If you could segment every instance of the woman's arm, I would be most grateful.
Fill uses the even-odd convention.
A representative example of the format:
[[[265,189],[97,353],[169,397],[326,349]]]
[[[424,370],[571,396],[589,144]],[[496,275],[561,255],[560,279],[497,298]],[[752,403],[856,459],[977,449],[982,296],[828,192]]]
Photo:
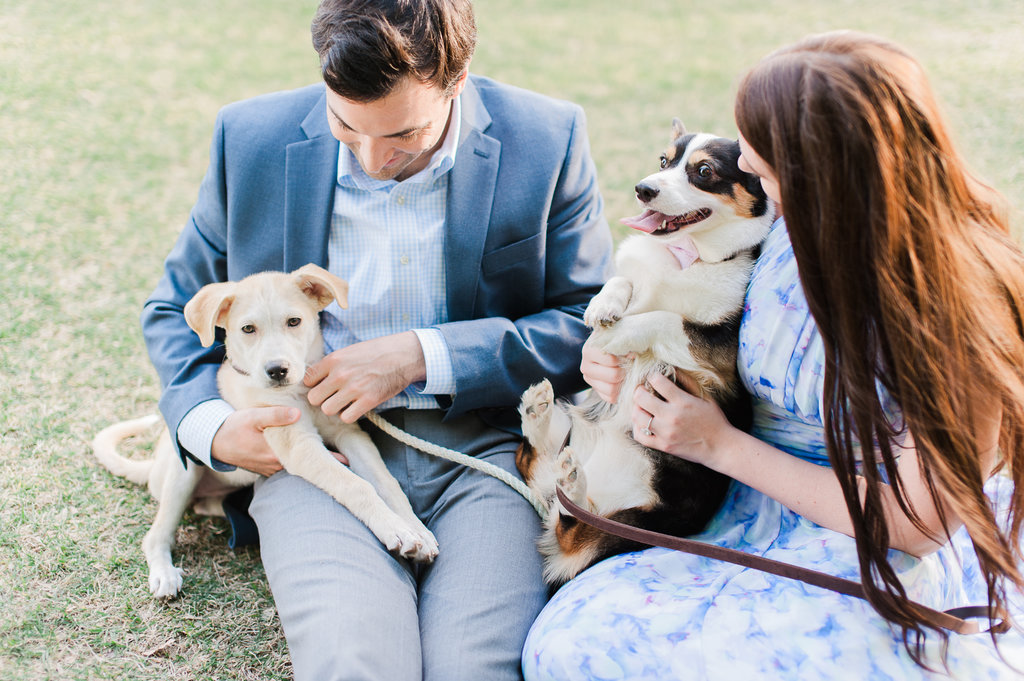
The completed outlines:
[[[635,394],[633,419],[635,439],[642,444],[703,464],[766,494],[802,516],[824,527],[852,536],[853,529],[838,481],[832,469],[808,462],[777,449],[730,425],[716,404],[695,397],[660,375],[652,375],[649,382],[657,395],[639,387]],[[917,451],[909,437],[901,451],[898,466],[906,497],[927,530],[927,534],[919,531],[900,508],[891,488],[887,486],[882,489],[892,547],[917,556],[929,554],[944,545],[947,529],[950,534],[961,526],[961,520],[944,503],[947,526],[943,527],[922,476]],[[979,407],[974,426],[984,435],[985,451],[984,472],[989,473],[995,464],[1000,416],[999,410]],[[651,436],[644,435],[642,430],[654,416]],[[867,483],[861,478],[860,490],[862,500]]]

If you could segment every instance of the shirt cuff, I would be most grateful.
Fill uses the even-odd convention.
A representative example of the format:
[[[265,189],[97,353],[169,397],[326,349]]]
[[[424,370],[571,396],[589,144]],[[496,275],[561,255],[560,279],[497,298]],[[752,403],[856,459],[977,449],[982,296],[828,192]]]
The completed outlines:
[[[420,394],[439,395],[455,395],[455,378],[451,354],[443,335],[437,328],[427,329],[413,329],[419,340],[423,351],[426,369],[426,382],[420,390]]]
[[[235,410],[224,399],[211,399],[197,405],[187,412],[179,424],[177,431],[177,437],[182,447],[203,464],[216,471],[227,472],[235,470],[235,466],[221,462],[212,458],[212,442],[215,435],[226,419]]]

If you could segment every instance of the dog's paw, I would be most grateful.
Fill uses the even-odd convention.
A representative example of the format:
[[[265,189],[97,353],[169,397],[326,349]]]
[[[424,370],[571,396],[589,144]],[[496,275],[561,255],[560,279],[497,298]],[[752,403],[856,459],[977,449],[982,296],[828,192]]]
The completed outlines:
[[[585,505],[587,484],[583,467],[578,464],[571,447],[566,445],[559,453],[557,460],[557,474],[556,483],[571,500],[578,505]]]
[[[552,385],[549,380],[545,379],[539,383],[532,386],[525,391],[521,399],[520,410],[524,435],[530,442],[537,443],[542,441],[550,422],[555,399]]]
[[[152,568],[149,575],[149,587],[152,594],[155,598],[164,599],[170,599],[176,597],[182,587],[183,579],[183,570],[172,565]]]
[[[436,539],[432,533],[424,527],[421,531],[404,525],[396,528],[386,536],[380,538],[383,544],[392,552],[404,558],[418,562],[429,562],[434,560],[438,554],[438,545]]]
[[[611,297],[595,297],[588,306],[584,313],[583,320],[586,326],[592,329],[609,327],[614,325],[621,319],[624,314],[624,309],[619,303],[619,301],[611,299]]]
[[[424,528],[420,532],[420,537],[422,548],[416,555],[412,556],[412,559],[418,562],[431,562],[437,557],[439,550],[438,542],[432,532]]]

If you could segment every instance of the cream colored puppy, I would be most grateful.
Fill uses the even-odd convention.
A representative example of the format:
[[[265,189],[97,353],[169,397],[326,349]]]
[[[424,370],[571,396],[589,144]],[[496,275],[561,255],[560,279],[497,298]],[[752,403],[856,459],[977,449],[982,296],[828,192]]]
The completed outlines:
[[[214,343],[216,327],[225,329],[226,358],[217,376],[221,396],[236,409],[265,406],[298,407],[302,417],[293,425],[267,428],[263,434],[287,472],[301,477],[325,491],[359,518],[389,550],[416,561],[432,561],[438,551],[436,539],[415,515],[402,489],[386,468],[372,440],[361,428],[324,413],[308,404],[303,378],[306,368],[324,356],[318,313],[334,299],[345,308],[348,284],[318,266],[307,265],[291,274],[272,272],[256,274],[236,282],[215,283],[203,287],[184,309],[186,321],[206,347]],[[142,545],[150,569],[149,587],[157,598],[175,597],[182,585],[182,571],[173,565],[171,555],[176,529],[187,506],[195,502],[197,513],[222,515],[221,502],[230,491],[252,483],[260,476],[241,469],[225,474],[191,463],[183,467],[165,428],[151,461],[134,461],[117,454],[117,443],[160,421],[157,416],[114,424],[99,433],[92,444],[96,457],[109,471],[140,484],[145,484],[160,504],[154,522]],[[325,445],[325,441],[347,457],[350,467],[340,464]]]

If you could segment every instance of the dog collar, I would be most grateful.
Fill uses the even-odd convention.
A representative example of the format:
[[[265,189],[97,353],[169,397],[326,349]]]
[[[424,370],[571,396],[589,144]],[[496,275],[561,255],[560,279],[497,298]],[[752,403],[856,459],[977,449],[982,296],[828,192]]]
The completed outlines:
[[[234,370],[238,373],[243,376],[250,376],[250,373],[246,371],[239,367],[235,364],[227,357],[225,357],[225,362]]]

